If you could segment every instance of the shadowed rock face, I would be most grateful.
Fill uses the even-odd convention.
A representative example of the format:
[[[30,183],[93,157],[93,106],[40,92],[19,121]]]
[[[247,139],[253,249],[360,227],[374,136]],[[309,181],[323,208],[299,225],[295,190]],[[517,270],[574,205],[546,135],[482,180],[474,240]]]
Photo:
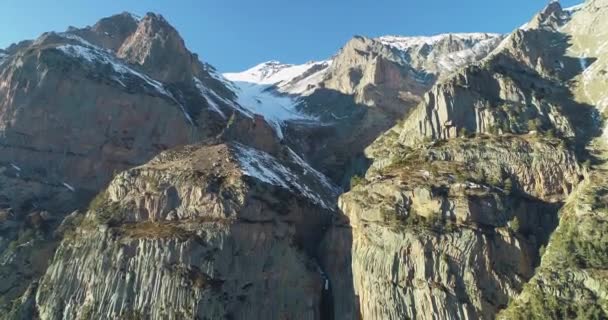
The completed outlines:
[[[18,57],[19,65],[13,65],[3,70],[0,76],[3,80],[0,94],[4,97],[0,102],[0,118],[2,159],[60,179],[79,188],[94,190],[106,183],[113,172],[144,162],[159,152],[170,147],[190,143],[194,137],[199,136],[198,129],[189,124],[179,106],[165,96],[153,91],[134,93],[127,90],[118,83],[111,81],[112,73],[92,69],[80,60],[72,58],[53,48],[34,48],[34,52]],[[138,90],[135,82],[131,88]],[[141,78],[132,80],[141,82]]]

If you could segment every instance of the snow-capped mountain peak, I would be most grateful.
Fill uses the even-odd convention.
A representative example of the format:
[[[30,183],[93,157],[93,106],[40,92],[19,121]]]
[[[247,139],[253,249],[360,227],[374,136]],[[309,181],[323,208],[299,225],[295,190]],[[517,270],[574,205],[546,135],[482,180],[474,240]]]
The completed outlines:
[[[502,36],[500,34],[486,33],[448,33],[444,34],[440,34],[431,36],[400,36],[390,35],[378,37],[377,40],[392,47],[402,50],[406,50],[425,45],[434,45],[444,40],[449,39],[464,41],[478,42],[497,38]]]
[[[500,34],[488,33],[449,33],[430,36],[383,36],[375,39],[383,44],[403,52],[408,56],[409,63],[416,68],[426,70],[441,75],[446,75],[471,62],[478,60],[487,54],[501,42],[504,37]]]
[[[274,60],[259,64],[245,71],[237,73],[228,73],[224,74],[224,77],[235,82],[243,82],[268,85],[275,85],[280,88],[299,78],[306,78],[306,73],[315,73],[308,71],[314,69],[319,71],[328,67],[331,61],[322,61],[318,62],[314,61],[299,65],[289,64],[285,64]],[[292,92],[288,90],[284,90],[287,91]]]

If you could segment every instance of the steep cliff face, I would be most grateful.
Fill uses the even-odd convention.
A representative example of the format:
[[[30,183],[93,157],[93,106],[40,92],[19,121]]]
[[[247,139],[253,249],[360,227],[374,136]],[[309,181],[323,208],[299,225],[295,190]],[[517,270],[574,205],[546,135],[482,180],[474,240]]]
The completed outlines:
[[[325,268],[334,284],[333,291],[335,295],[353,296],[358,306],[349,301],[335,307],[345,313],[344,320],[359,311],[364,319],[390,319],[479,318],[490,319],[514,297],[531,277],[539,260],[538,249],[545,244],[557,221],[557,209],[578,182],[582,173],[575,155],[555,141],[546,141],[533,137],[482,137],[455,140],[421,149],[412,150],[382,167],[374,167],[360,183],[340,198],[339,205],[349,223],[349,227],[339,226],[330,232],[326,244],[333,253],[327,256]],[[345,285],[336,285],[342,268],[351,268],[353,281]],[[332,243],[340,243],[352,238],[352,247],[336,249]]]
[[[325,281],[312,254],[321,230],[329,224],[337,191],[316,170],[305,166],[297,156],[288,153],[280,160],[268,154],[240,144],[192,146],[163,153],[146,165],[124,172],[116,177],[105,192],[96,198],[87,212],[75,215],[65,233],[65,238],[40,284],[36,300],[40,319],[80,318],[84,317],[105,318],[136,316],[153,319],[175,319],[190,318],[209,319],[226,318],[269,319],[273,318],[318,319],[320,315],[320,301]]]
[[[380,137],[365,152],[374,161],[365,177],[353,179],[352,190],[340,196],[339,205],[344,217],[328,232],[322,248],[324,267],[332,281],[338,318],[389,319],[433,319],[442,318],[492,319],[524,290],[521,301],[528,301],[529,291],[544,292],[545,296],[536,295],[536,305],[552,305],[546,293],[562,290],[542,283],[552,276],[534,276],[543,250],[559,221],[559,230],[566,228],[556,213],[566,200],[573,201],[589,169],[580,165],[582,157],[589,157],[584,150],[590,139],[602,134],[598,124],[599,114],[590,101],[578,98],[578,85],[573,85],[583,72],[579,59],[571,56],[571,47],[576,38],[564,31],[579,13],[563,10],[555,1],[523,28],[508,36],[490,56],[439,81],[405,120]],[[585,282],[587,288],[581,283],[558,299],[574,298],[573,306],[562,317],[577,315],[576,306],[584,301],[602,305],[602,289]],[[531,315],[523,312],[529,305],[518,302],[504,318]],[[542,309],[535,309],[534,315],[560,318],[560,312],[542,313]],[[340,279],[344,269],[349,270],[351,280]],[[573,243],[587,241],[577,238],[570,233]],[[589,246],[581,244],[589,255]]]
[[[115,52],[118,51],[127,38],[131,36],[136,31],[138,27],[139,18],[127,12],[122,12],[124,13],[100,19],[95,25],[89,27],[81,28],[70,27],[67,31],[82,38],[91,43]]]
[[[606,124],[604,123],[604,133],[587,146],[592,155],[587,176],[585,180],[570,197],[560,213],[560,223],[548,244],[537,272],[521,293],[498,318],[503,319],[602,319],[608,317],[608,298],[606,270],[608,263],[608,255],[606,251],[607,217],[606,180]],[[606,17],[608,13],[608,1],[589,1],[572,10],[572,18],[561,30],[571,37],[572,44],[567,53],[579,60],[582,72],[576,79],[573,88],[574,94],[578,100],[594,105],[605,115],[607,97],[606,84],[607,48],[605,44],[606,34]]]
[[[467,67],[456,75],[442,81],[424,96],[424,108],[419,108],[406,120],[401,124],[401,143],[412,144],[425,138],[442,139],[455,137],[462,133],[496,133],[507,132],[520,134],[531,131],[548,131],[566,137],[578,136],[584,141],[596,132],[584,132],[590,127],[583,122],[591,117],[592,108],[581,108],[582,104],[588,102],[574,97],[572,82],[585,68],[581,65],[581,58],[572,55],[571,42],[584,37],[574,36],[562,31],[568,26],[574,12],[563,11],[556,1],[550,5],[523,29],[518,29],[501,43],[498,49],[480,64]],[[587,115],[576,115],[582,112]]]

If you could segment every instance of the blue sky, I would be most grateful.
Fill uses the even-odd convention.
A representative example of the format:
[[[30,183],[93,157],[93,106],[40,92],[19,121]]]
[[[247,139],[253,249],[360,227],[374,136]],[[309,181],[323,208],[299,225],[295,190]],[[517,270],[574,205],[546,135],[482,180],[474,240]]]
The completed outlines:
[[[142,15],[149,11],[161,13],[176,27],[192,51],[199,53],[201,59],[214,65],[221,71],[239,71],[266,60],[278,60],[288,63],[298,63],[330,57],[354,35],[376,36],[389,34],[406,35],[428,35],[447,32],[508,32],[527,21],[547,4],[548,0],[510,0],[506,1],[484,0],[170,0],[136,0],[106,1],[71,0],[3,0],[0,6],[0,19],[1,23],[0,44],[2,48],[20,40],[35,38],[45,31],[63,31],[70,25],[80,27],[93,24],[102,17],[126,11]],[[580,0],[561,0],[564,7],[579,4]]]

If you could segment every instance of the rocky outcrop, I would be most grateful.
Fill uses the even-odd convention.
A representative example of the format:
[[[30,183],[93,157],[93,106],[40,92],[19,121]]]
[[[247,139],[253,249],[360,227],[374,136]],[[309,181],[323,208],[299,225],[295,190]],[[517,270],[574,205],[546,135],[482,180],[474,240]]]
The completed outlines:
[[[71,212],[84,204],[80,201],[83,195],[77,192],[73,192],[60,181],[54,180],[41,179],[35,172],[28,171],[13,164],[0,164],[0,309],[3,314],[2,318],[15,319],[27,319],[32,317],[28,315],[32,308],[30,296],[35,295],[35,281],[45,272],[59,239],[54,231],[67,213]],[[23,317],[10,312],[12,308],[17,305],[18,299],[22,299],[22,305]]]
[[[425,138],[436,139],[452,138],[469,133],[515,133],[519,134],[532,131],[550,131],[554,134],[572,138],[576,135],[587,138],[580,128],[585,126],[580,118],[587,119],[591,117],[591,108],[574,101],[568,82],[580,72],[580,64],[578,60],[570,57],[567,53],[569,44],[567,36],[558,29],[569,19],[570,14],[559,9],[559,13],[554,12],[559,3],[552,3],[549,7],[524,29],[519,29],[505,39],[498,48],[489,57],[479,64],[470,66],[441,82],[425,95],[422,107],[417,108],[401,125],[401,142],[407,144],[419,142]],[[574,113],[586,112],[585,117],[579,117]],[[560,17],[557,21],[553,20],[556,16]]]
[[[148,14],[141,19],[126,13],[103,19],[94,26],[43,35],[38,39],[17,44],[0,51],[0,315],[4,319],[143,319],[451,319],[606,318],[605,186],[605,145],[600,135],[605,92],[604,0],[596,0],[566,11],[555,1],[529,23],[506,37],[488,34],[454,34],[429,37],[354,38],[331,61],[295,66],[271,63],[252,69],[261,82],[249,88],[228,81],[190,52],[175,29],[160,15]],[[351,189],[344,195],[320,170]],[[276,116],[272,105],[298,116]]]
[[[403,114],[404,110],[397,109],[403,109],[400,92],[407,93],[412,96],[420,96],[434,80],[433,76],[422,71],[415,70],[404,60],[399,51],[376,40],[362,37],[355,37],[345,45],[333,61],[322,84],[324,88],[331,89],[346,94],[354,96],[356,102],[368,105],[387,108],[394,113]]]
[[[432,36],[405,37],[399,36],[384,36],[376,39],[384,44],[399,50],[411,66],[418,70],[426,70],[426,72],[435,74],[440,78],[446,77],[455,71],[470,64],[481,60],[493,51],[500,43],[504,36],[498,34],[480,33],[449,33]]]
[[[124,42],[128,38],[137,30],[139,21],[135,16],[127,12],[123,12],[123,13],[109,17],[103,18],[94,25],[93,26],[80,29],[73,27],[69,28],[68,32],[79,36],[89,42],[112,51],[117,52]]]
[[[116,177],[105,192],[93,201],[86,215],[79,217],[82,222],[67,233],[40,285],[37,296],[38,311],[41,319],[53,319],[86,317],[105,318],[136,316],[154,319],[198,318],[202,319],[231,318],[265,319],[286,317],[298,319],[320,319],[320,299],[324,281],[313,256],[314,245],[331,216],[331,204],[336,192],[318,172],[302,163],[295,155],[288,154],[282,163],[273,156],[239,144],[198,146],[162,153],[147,165],[124,172]]]
[[[390,164],[372,168],[362,182],[340,198],[339,205],[349,224],[335,226],[324,243],[324,252],[332,252],[324,261],[324,267],[332,281],[334,296],[354,298],[355,303],[343,298],[336,298],[336,309],[344,313],[344,319],[359,312],[364,319],[394,319],[477,318],[490,319],[522,290],[524,283],[531,278],[539,258],[538,250],[547,240],[557,221],[556,211],[575,186],[582,172],[573,153],[558,146],[554,147],[542,141],[530,142],[517,137],[496,140],[492,138],[452,141],[420,150],[411,150]],[[341,283],[341,268],[351,268],[353,283]],[[352,246],[340,246],[351,239]]]
[[[606,285],[606,267],[608,259],[605,243],[605,237],[608,227],[606,220],[606,173],[605,164],[601,163],[598,167],[594,167],[592,173],[570,198],[560,213],[559,227],[551,237],[542,257],[542,262],[534,276],[517,298],[512,300],[508,308],[500,313],[497,319],[604,319],[608,314],[605,307],[608,298],[608,289]],[[607,150],[603,147],[599,151],[603,153]]]
[[[129,62],[140,65],[144,70],[154,78],[164,82],[190,82],[196,68],[200,63],[197,56],[188,51],[183,40],[175,29],[160,15],[149,13],[139,22],[137,29],[121,46],[118,50],[117,56]]]

